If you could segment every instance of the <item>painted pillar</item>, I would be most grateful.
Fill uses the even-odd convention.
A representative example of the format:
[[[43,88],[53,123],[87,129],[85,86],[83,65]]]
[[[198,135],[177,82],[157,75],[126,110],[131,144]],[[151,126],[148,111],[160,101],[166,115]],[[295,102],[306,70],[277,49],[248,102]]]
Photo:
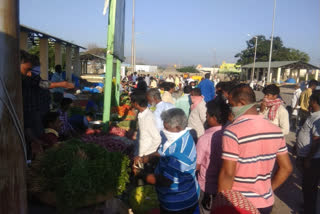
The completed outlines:
[[[74,56],[73,69],[73,73],[77,76],[79,77],[81,73],[81,69],[80,56],[79,47],[75,47],[74,50]]]
[[[309,74],[308,69],[306,73],[305,81],[308,81],[309,79]]]
[[[0,74],[1,83],[0,81],[0,99],[7,101],[8,105],[7,107],[0,100],[0,196],[1,202],[0,209],[0,213],[23,214],[27,214],[27,205],[26,173],[26,161],[23,147],[25,147],[24,136],[23,120],[21,78],[20,68],[19,45],[20,28],[19,25],[19,0],[1,0],[0,3]],[[8,107],[17,113],[12,117],[8,112]],[[19,124],[16,128],[14,121]]]
[[[319,70],[317,69],[315,73],[315,80],[319,81],[318,80],[319,74]]]
[[[72,78],[71,79],[72,75],[72,47],[69,45],[67,45],[66,48],[66,70],[65,68],[66,72],[66,80],[70,82],[71,82]]]
[[[57,42],[55,44],[55,65],[61,65],[62,67],[62,47],[61,43]]]
[[[104,105],[103,118],[103,122],[107,124],[108,127],[108,123],[110,120],[111,101],[112,91],[112,80],[113,68],[113,64],[114,38],[115,26],[116,16],[116,5],[117,1],[115,0],[110,0],[109,11],[108,28],[107,49],[106,64],[106,68],[104,90]]]
[[[116,67],[116,88],[115,92],[116,106],[119,106],[120,104],[120,92],[121,76],[121,61],[119,60],[117,60]]]
[[[289,73],[289,78],[292,78],[292,70],[290,69],[288,69]]]
[[[269,83],[273,84],[272,83],[273,71],[273,70],[272,68],[270,74],[269,79]]]
[[[299,83],[300,81],[300,69],[298,69],[297,74],[297,78],[296,82]]]
[[[42,79],[47,80],[48,80],[48,38],[40,38],[40,71],[41,71],[40,75]]]
[[[278,68],[277,75],[277,83],[280,83],[281,79],[281,68]]]
[[[28,49],[28,33],[26,32],[20,32],[20,49],[23,50],[27,51]]]

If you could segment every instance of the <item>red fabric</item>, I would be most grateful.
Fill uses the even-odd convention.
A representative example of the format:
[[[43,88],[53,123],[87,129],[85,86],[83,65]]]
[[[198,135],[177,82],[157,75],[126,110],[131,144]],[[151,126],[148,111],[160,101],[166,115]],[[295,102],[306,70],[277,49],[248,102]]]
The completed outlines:
[[[192,102],[191,109],[192,110],[194,110],[197,106],[203,99],[203,96],[190,96]]]
[[[273,121],[275,119],[277,111],[280,106],[280,104],[281,106],[283,102],[282,100],[278,98],[274,100],[269,100],[265,98],[264,101],[266,103],[266,107],[269,108],[268,117],[269,120]]]
[[[228,191],[223,191],[219,193],[218,194],[215,198],[213,202],[211,213],[214,214],[226,214],[224,213],[233,214],[258,214],[260,213],[252,204],[248,199],[239,192],[230,190],[226,190]]]

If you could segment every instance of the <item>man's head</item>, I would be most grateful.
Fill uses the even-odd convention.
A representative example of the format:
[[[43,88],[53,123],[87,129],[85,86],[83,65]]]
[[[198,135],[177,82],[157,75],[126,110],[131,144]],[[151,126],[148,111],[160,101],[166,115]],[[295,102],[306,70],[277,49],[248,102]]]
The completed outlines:
[[[27,52],[23,50],[21,50],[20,53],[20,71],[22,75],[27,75],[30,70],[31,72],[31,70],[33,66],[34,59],[32,55]]]
[[[62,66],[60,65],[56,65],[55,68],[55,72],[60,73],[62,72]]]
[[[161,95],[158,89],[152,88],[153,89],[149,89],[147,92],[146,96],[147,100],[150,105],[155,105],[161,102],[162,101],[161,96]]]
[[[205,79],[210,79],[210,73],[206,73],[205,75]]]
[[[202,96],[201,90],[198,88],[194,88],[193,90],[192,88],[191,95],[192,96]]]
[[[256,97],[254,92],[250,86],[246,84],[238,84],[238,85],[232,88],[229,92],[228,98],[229,102],[232,107],[238,107],[255,103],[256,101]]]
[[[147,97],[145,92],[141,91],[135,91],[135,92],[131,94],[131,99],[132,107],[133,107],[139,111],[140,112],[144,111],[147,107],[148,106],[148,102]]]
[[[274,84],[272,84],[267,86],[263,89],[262,93],[263,91],[264,95],[264,99],[265,98],[269,100],[273,100],[277,99],[280,93],[280,88]]]
[[[316,80],[311,80],[309,83],[309,88],[310,88],[314,91],[318,85],[318,81]]]
[[[68,111],[68,110],[73,102],[73,100],[69,98],[63,98],[60,105],[61,106],[61,110],[65,112]]]
[[[49,112],[44,116],[43,121],[44,128],[50,128],[58,132],[60,131],[62,124],[62,123],[59,117],[61,115],[57,112]]]
[[[301,88],[300,84],[296,84],[295,86],[295,90],[300,89]]]
[[[227,123],[229,115],[230,115],[231,111],[228,105],[223,101],[212,100],[206,104],[207,108],[207,112],[206,119],[209,126],[212,127],[217,126],[224,125]]]
[[[170,132],[179,132],[183,130],[187,127],[188,121],[187,117],[184,112],[184,111],[178,108],[174,108],[166,111],[161,114],[161,118],[163,121],[165,130],[169,131]]]
[[[135,77],[137,74],[137,72],[134,72]]]
[[[310,98],[310,107],[312,112],[316,112],[320,110],[320,90],[315,90],[312,94]]]
[[[170,82],[165,82],[164,85],[164,91],[169,91],[167,92],[173,93],[175,88],[175,84]]]
[[[192,87],[190,86],[185,86],[183,90],[184,92],[184,94],[190,94],[192,90]]]

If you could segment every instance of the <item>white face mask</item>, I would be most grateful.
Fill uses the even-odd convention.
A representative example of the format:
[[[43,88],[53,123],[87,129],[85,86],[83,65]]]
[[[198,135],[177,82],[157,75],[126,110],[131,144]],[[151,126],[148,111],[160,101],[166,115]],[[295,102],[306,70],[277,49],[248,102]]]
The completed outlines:
[[[184,134],[188,131],[192,129],[189,128],[187,128],[179,132],[172,132],[168,131],[165,129],[163,129],[163,134],[166,136],[167,140],[165,144],[164,145],[164,149],[162,150],[166,151],[167,148],[178,139]]]

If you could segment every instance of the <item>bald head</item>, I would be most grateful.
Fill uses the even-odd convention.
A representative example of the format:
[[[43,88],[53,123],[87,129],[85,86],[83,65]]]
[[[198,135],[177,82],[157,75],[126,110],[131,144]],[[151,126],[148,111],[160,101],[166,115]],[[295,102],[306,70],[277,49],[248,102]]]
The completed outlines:
[[[238,84],[230,90],[229,94],[229,98],[233,101],[229,103],[241,103],[245,105],[251,104],[256,102],[256,97],[254,92],[250,86],[246,84]]]

